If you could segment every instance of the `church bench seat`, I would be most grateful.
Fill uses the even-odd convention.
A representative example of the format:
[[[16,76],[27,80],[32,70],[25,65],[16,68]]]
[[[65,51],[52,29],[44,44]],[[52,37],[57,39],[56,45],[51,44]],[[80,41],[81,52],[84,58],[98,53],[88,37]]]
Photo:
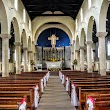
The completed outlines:
[[[94,105],[94,110],[110,110],[110,100],[108,101],[109,100],[105,101],[96,101]]]
[[[83,110],[84,108],[84,106],[86,102],[86,99],[88,92],[89,94],[92,93],[96,94],[94,93],[103,94],[101,93],[105,94],[108,94],[110,90],[110,78],[109,74],[108,76],[100,76],[100,74],[94,73],[89,73],[91,74],[85,73],[82,74],[80,71],[75,73],[73,72],[62,72],[63,75],[65,75],[65,81],[66,83],[66,77],[68,77],[70,82],[69,85],[69,95],[72,95],[70,94],[72,89],[71,86],[73,81],[75,83],[75,87],[76,91],[80,104],[80,110]],[[101,106],[102,105],[103,107],[105,102],[110,100],[110,98],[107,97],[107,95],[104,96],[106,97],[96,97],[97,99],[97,103],[96,103],[97,105],[100,101]],[[99,109],[93,109],[96,110],[101,110]],[[107,107],[109,106],[104,106]],[[67,84],[63,84],[65,85]]]
[[[18,110],[18,109],[23,98],[24,97],[0,97],[0,110],[7,110],[5,109],[12,110]],[[25,97],[26,99],[26,96]],[[26,102],[27,104],[27,101]]]
[[[11,93],[13,92],[13,93],[15,93],[15,96],[17,96],[17,92],[18,92],[18,95],[22,94],[21,95],[24,95],[24,93],[25,93],[25,95],[27,95],[27,101],[31,104],[33,103],[33,100],[34,100],[34,91],[32,87],[0,87],[0,91],[3,91],[3,92],[6,93],[6,92],[4,92],[5,91],[9,92],[12,97]],[[3,94],[2,92],[1,94]],[[11,90],[11,93],[10,93]],[[21,92],[21,93],[20,92]],[[26,93],[25,93],[26,92]]]
[[[91,96],[94,100],[94,105],[93,103],[94,109],[95,110],[102,110],[103,107],[103,110],[105,110],[105,108],[109,108],[110,110],[110,93],[108,92],[109,93],[104,93],[96,92],[94,93],[88,93],[86,96],[86,102],[87,102],[88,98],[88,96]],[[85,106],[85,110],[88,110],[88,104],[86,103]]]
[[[17,83],[18,84],[14,83],[14,84],[7,83],[3,84],[0,84],[0,90],[2,87],[3,89],[5,85],[5,89],[6,87],[10,88],[8,87],[12,88],[16,88],[14,87],[18,88],[22,88],[20,89],[28,87],[27,88],[29,88],[29,87],[34,88],[35,85],[38,84],[39,88],[38,93],[39,91],[40,98],[42,94],[40,88],[39,84],[40,86],[40,84],[36,83],[28,84],[23,84],[25,83],[21,84]]]
[[[23,95],[27,95],[27,107],[30,108],[28,107],[32,108],[35,106],[33,105],[34,99],[34,88],[37,83],[39,87],[38,93],[39,92],[41,98],[41,94],[42,94],[40,90],[41,88],[41,80],[46,74],[46,72],[41,74],[40,73],[38,74],[34,73],[30,74],[31,73],[26,73],[22,75],[21,74],[19,75],[10,75],[10,77],[8,78],[4,78],[0,77],[0,98],[2,97],[6,97],[6,98],[10,97],[14,98],[12,97],[18,97],[16,98],[23,96]],[[5,101],[1,99],[2,102],[6,103],[5,102]],[[11,103],[9,102],[7,105],[8,105]],[[2,106],[3,103],[0,105]],[[7,107],[6,109],[8,109]]]
[[[90,89],[90,93],[91,91],[91,89],[97,89],[97,88],[101,89],[102,87],[106,88],[107,93],[110,89],[110,82],[108,78],[106,82],[106,79],[102,79],[98,78],[101,80],[99,80],[94,79],[93,81],[93,78],[90,80],[85,79],[81,80],[82,79],[78,80],[73,80],[76,86],[76,89],[79,99],[81,106],[84,105],[85,101],[85,95],[81,95],[81,96],[80,98],[80,94],[78,94],[79,88],[84,89]],[[104,89],[101,91],[105,91],[105,89]],[[71,89],[70,92],[68,93],[71,93]],[[70,86],[71,88],[71,85]]]
[[[87,89],[83,88],[79,88],[79,93],[78,97],[80,102],[80,110],[82,110],[82,106],[84,106],[86,102],[86,98],[89,92],[90,93],[95,93],[93,94],[98,93],[100,94],[101,92],[101,94],[103,93],[107,94],[105,93],[109,93],[110,89],[110,88],[85,88]]]
[[[1,104],[0,106],[0,110],[18,110],[18,105],[16,104]]]

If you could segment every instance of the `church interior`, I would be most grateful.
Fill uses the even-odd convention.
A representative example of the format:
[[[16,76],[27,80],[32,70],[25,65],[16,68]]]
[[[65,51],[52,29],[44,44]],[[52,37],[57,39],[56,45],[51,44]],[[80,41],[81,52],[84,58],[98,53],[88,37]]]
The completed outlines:
[[[0,0],[0,110],[106,110],[110,110],[110,44],[110,0],[45,0]]]

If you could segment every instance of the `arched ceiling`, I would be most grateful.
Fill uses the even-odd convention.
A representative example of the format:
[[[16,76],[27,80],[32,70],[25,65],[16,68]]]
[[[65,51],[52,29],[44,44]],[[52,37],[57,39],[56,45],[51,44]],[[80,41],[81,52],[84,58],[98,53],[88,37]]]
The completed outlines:
[[[55,15],[60,16],[70,16],[74,19],[75,19],[81,6],[83,2],[83,0],[22,0],[23,3],[29,15],[32,20],[36,17],[39,16],[57,16]]]

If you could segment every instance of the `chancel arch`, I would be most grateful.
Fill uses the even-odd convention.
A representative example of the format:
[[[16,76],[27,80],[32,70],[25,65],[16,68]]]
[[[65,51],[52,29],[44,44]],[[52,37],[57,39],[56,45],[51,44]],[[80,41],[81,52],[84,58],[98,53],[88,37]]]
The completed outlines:
[[[35,42],[37,40],[39,35],[45,30],[49,28],[58,28],[64,31],[65,33],[66,31],[66,33],[69,37],[70,38],[70,42],[73,42],[71,41],[72,39],[72,33],[70,31],[65,25],[61,24],[46,24],[42,26],[36,31],[35,38]]]
[[[33,27],[33,38],[35,35],[37,29],[38,31],[38,28],[41,28],[39,27],[49,22],[58,22],[63,24],[68,27],[72,34],[73,37],[74,35],[74,28],[73,23],[74,25],[74,20],[70,17],[64,16],[62,17],[58,16],[60,17],[54,16],[45,17],[47,16],[43,17],[37,17],[32,21]]]

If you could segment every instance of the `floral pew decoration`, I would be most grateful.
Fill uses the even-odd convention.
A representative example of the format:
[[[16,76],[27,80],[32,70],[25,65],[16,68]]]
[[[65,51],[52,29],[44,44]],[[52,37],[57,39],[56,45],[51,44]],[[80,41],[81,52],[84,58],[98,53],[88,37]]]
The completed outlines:
[[[48,81],[50,76],[50,72],[48,70],[48,73],[46,75],[46,81]]]
[[[60,70],[59,72],[59,77],[62,82],[62,74]]]
[[[41,91],[43,94],[44,90],[44,81],[42,77],[41,82]]]
[[[88,106],[88,110],[93,110],[94,108],[94,98],[90,96],[88,96],[87,102]]]
[[[50,72],[48,72],[44,77],[43,79],[44,83],[44,87],[46,87],[47,81],[48,81],[50,76]]]
[[[46,80],[47,82],[46,78],[46,74],[43,78],[44,84],[44,89],[46,86]]]
[[[26,110],[26,106],[27,102],[26,104],[26,98],[23,98],[20,104],[19,109],[20,110]]]
[[[69,79],[67,75],[66,80],[66,91],[69,91]]]
[[[34,105],[36,109],[38,107],[39,97],[38,88],[39,90],[38,83],[34,88]]]
[[[76,85],[73,81],[72,83],[71,87],[72,85],[71,98],[71,105],[75,107],[78,107],[79,105],[79,103],[76,91]]]
[[[66,83],[65,82],[65,77],[63,73],[62,75],[62,84]]]

